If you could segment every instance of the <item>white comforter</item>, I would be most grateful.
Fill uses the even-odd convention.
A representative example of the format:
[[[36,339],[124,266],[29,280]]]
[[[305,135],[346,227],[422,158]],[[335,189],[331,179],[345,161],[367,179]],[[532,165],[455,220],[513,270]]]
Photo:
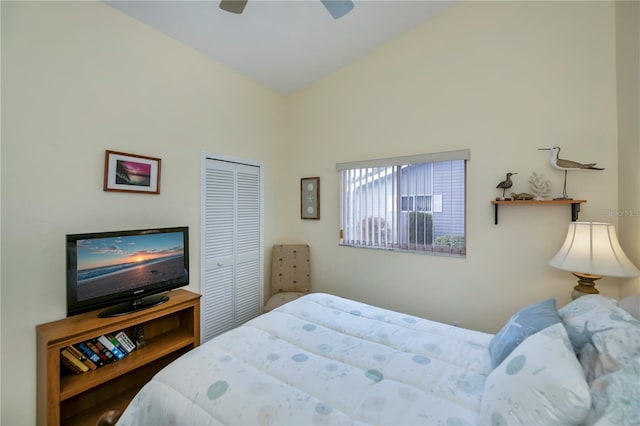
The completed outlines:
[[[163,424],[208,425],[228,424],[243,425],[288,424],[293,425],[322,424],[404,424],[463,425],[477,424],[486,377],[491,371],[488,348],[492,335],[451,326],[317,292],[299,299],[215,338],[181,357],[159,373],[141,390],[121,417],[119,425],[159,425]]]

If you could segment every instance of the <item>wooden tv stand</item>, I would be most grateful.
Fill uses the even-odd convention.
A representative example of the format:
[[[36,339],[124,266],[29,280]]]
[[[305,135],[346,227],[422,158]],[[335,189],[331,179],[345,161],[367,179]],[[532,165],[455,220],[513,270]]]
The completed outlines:
[[[158,306],[114,318],[99,318],[97,314],[103,310],[94,311],[36,326],[37,348],[37,425],[94,425],[101,414],[111,409],[123,410],[141,387],[162,368],[178,357],[199,345],[200,337],[200,295],[182,289],[168,292],[169,300]],[[121,360],[81,374],[72,374],[61,365],[60,352],[64,347],[89,340],[107,334],[129,329],[137,325],[143,326],[146,346],[135,350]]]

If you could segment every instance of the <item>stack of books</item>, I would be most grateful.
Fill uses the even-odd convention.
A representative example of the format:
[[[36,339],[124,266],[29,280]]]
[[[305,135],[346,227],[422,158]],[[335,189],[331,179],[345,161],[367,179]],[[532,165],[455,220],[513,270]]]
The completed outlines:
[[[122,359],[137,347],[124,330],[117,333],[104,335],[97,338],[71,345],[66,347],[61,350],[61,362],[69,371],[75,374],[79,374],[96,369],[105,365]]]

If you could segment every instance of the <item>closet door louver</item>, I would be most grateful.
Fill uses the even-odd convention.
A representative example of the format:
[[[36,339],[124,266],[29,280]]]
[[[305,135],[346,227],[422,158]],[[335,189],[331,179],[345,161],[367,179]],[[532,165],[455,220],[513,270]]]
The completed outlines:
[[[259,176],[257,167],[242,165],[238,165],[236,177],[236,193],[237,197],[236,222],[236,279],[235,304],[236,308],[235,317],[236,325],[239,325],[260,314],[262,303],[259,290],[260,286],[260,204],[260,193]]]
[[[262,303],[260,264],[260,176],[259,167],[209,159],[206,164],[203,231],[204,271],[201,287],[201,339],[202,343],[260,314]]]

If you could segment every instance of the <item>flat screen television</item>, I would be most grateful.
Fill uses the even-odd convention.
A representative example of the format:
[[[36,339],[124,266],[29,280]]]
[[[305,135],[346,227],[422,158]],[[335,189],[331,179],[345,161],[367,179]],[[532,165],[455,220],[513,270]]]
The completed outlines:
[[[169,299],[165,292],[189,284],[189,256],[188,227],[173,227],[66,235],[66,260],[67,316],[108,307],[98,315],[102,317],[118,316],[160,304]]]

